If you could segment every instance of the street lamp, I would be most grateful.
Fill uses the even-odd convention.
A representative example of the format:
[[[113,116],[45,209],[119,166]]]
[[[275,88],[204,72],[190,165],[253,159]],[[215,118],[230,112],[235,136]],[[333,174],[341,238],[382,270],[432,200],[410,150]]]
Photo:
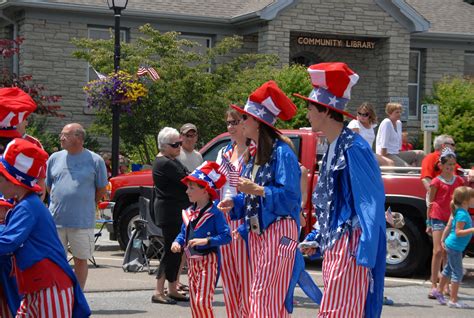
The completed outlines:
[[[120,23],[121,11],[125,9],[128,3],[128,0],[107,0],[109,8],[114,10],[115,24],[115,35],[114,58],[114,71],[118,72],[120,65]],[[112,176],[117,176],[119,169],[119,131],[120,109],[120,105],[112,105],[112,172]]]

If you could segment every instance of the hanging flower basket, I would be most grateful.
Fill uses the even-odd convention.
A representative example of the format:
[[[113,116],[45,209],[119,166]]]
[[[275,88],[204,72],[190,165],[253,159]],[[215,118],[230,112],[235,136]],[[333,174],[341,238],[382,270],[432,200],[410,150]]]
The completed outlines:
[[[120,106],[125,111],[130,112],[132,107],[139,105],[142,100],[148,93],[147,87],[135,76],[133,76],[124,71],[120,71],[116,73],[112,73],[107,76],[97,80],[90,81],[84,88],[84,90],[87,95],[87,100],[89,108],[99,108],[97,109],[109,108],[113,106]]]

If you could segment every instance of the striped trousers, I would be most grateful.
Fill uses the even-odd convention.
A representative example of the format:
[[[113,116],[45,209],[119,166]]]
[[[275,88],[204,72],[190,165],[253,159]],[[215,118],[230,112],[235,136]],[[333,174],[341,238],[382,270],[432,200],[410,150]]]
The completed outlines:
[[[8,318],[12,317],[7,301],[6,296],[4,295],[2,286],[0,286],[0,318]]]
[[[198,259],[190,258],[187,259],[188,263],[189,288],[190,290],[190,303],[193,318],[213,318],[215,317],[212,305],[214,295],[217,276],[217,263],[218,261],[216,253],[211,253]]]
[[[74,301],[74,296],[73,287],[61,290],[60,290],[55,286],[49,288],[40,290],[30,294],[26,294],[22,300],[19,308],[16,317],[20,318],[29,318],[33,317],[38,318],[65,318],[72,317],[72,312]]]
[[[352,232],[352,234],[346,233],[339,239],[331,249],[325,251],[324,255],[322,268],[324,284],[324,291],[318,315],[318,317],[325,318],[339,317],[350,318],[363,317],[368,290],[369,282],[369,277],[368,268],[356,264],[356,254],[361,234],[361,229],[359,228]]]
[[[249,246],[253,276],[251,288],[249,317],[256,318],[283,318],[292,316],[287,311],[284,305],[285,299],[293,269],[298,237],[298,229],[296,223],[293,219],[281,219],[271,224],[260,236],[250,231],[249,238]],[[284,237],[288,238],[283,241]]]
[[[246,318],[249,314],[249,306],[250,288],[251,274],[250,265],[245,242],[243,239],[233,239],[231,243],[221,246],[221,273],[223,288],[223,292],[226,309],[227,317],[232,318]],[[244,222],[244,220],[233,220],[227,219],[232,232],[238,228],[238,226]]]

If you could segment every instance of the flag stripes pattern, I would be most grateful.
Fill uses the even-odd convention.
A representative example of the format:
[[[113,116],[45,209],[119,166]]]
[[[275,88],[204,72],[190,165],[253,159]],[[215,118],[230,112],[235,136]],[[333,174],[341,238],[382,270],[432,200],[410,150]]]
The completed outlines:
[[[298,238],[298,228],[295,221],[291,219],[284,218],[276,221],[272,224],[260,235],[253,232],[249,232],[249,245],[253,277],[251,286],[250,305],[250,312],[248,317],[254,318],[267,317],[276,317],[283,318],[292,316],[287,311],[284,304],[286,295],[293,270],[295,255],[295,249],[292,254],[289,251],[289,246],[297,246],[290,244],[281,244],[282,237],[296,241]],[[283,253],[279,253],[282,248],[284,249]],[[279,254],[285,255],[290,257],[279,256]]]
[[[190,301],[192,316],[194,318],[213,318],[215,317],[212,305],[217,276],[217,253],[210,253],[199,259],[188,259],[189,265],[188,273],[189,279],[190,297]]]
[[[250,284],[251,280],[251,273],[249,260],[245,242],[243,239],[233,239],[230,244],[221,246],[221,270],[224,300],[226,307],[227,317],[234,318],[248,317],[249,311]],[[244,223],[244,220],[231,220],[227,212],[225,216],[232,232],[237,229],[240,225]]]
[[[44,318],[67,318],[72,317],[72,312],[74,300],[73,287],[61,290],[54,286],[30,294],[26,294],[21,302],[20,307],[17,312],[16,317],[23,318],[29,317]]]
[[[318,316],[322,318],[339,317],[363,317],[369,283],[369,279],[368,268],[357,265],[355,256],[361,235],[361,229],[359,228],[353,231],[351,235],[347,232],[337,240],[335,244],[324,252],[323,265],[322,269],[325,289],[323,295]]]

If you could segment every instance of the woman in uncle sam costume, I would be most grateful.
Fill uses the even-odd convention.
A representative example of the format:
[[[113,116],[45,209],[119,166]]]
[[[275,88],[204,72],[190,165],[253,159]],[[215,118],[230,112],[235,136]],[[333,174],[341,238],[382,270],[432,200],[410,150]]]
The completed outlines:
[[[221,272],[223,292],[226,309],[227,317],[247,317],[249,313],[250,279],[251,273],[246,244],[244,240],[234,238],[231,243],[221,247]],[[231,142],[220,150],[215,161],[220,165],[220,172],[226,176],[227,181],[220,191],[220,199],[229,198],[237,194],[237,185],[240,174],[248,159],[248,151],[253,147],[247,147],[246,143],[246,139],[242,132],[244,126],[241,113],[230,107],[225,114],[227,129],[231,138]],[[244,223],[244,219],[237,219],[232,210],[224,215],[232,232],[236,230],[240,225]]]
[[[176,238],[171,247],[172,252],[177,253],[184,249],[188,262],[188,270],[192,316],[196,318],[209,318],[214,317],[212,303],[219,270],[219,246],[227,244],[231,241],[231,233],[224,216],[212,202],[218,198],[218,190],[226,183],[226,177],[218,171],[220,166],[214,162],[206,161],[189,175],[181,180],[188,186],[187,192],[189,199],[194,204],[182,212],[183,222],[181,232]]]
[[[68,263],[53,220],[50,211],[44,206],[37,193],[42,189],[36,182],[49,156],[44,150],[23,139],[16,138],[8,144],[3,155],[0,160],[0,190],[7,199],[16,197],[17,203],[7,215],[4,229],[0,234],[0,257],[13,254],[13,269],[18,285],[19,293],[23,296],[17,313],[17,317],[86,317],[91,314],[85,298],[74,274]],[[47,302],[52,298],[58,301]]]
[[[323,255],[323,277],[325,288],[318,317],[380,317],[382,309],[386,248],[384,205],[385,200],[384,189],[378,164],[369,144],[360,135],[343,126],[343,115],[354,119],[354,116],[343,110],[349,100],[351,89],[357,82],[359,78],[345,63],[320,63],[309,67],[308,71],[314,88],[308,98],[297,94],[294,95],[309,102],[307,117],[311,124],[313,131],[322,131],[331,143],[323,159],[317,185],[312,200],[316,211],[319,227],[306,237],[305,241],[316,241]],[[313,254],[316,248],[303,248],[304,253]]]
[[[299,232],[299,217],[301,197],[300,180],[300,169],[296,155],[288,144],[281,139],[281,135],[274,125],[277,119],[290,120],[296,113],[296,107],[286,95],[282,92],[273,80],[265,83],[250,95],[244,109],[235,105],[231,106],[243,114],[245,136],[258,144],[256,154],[250,158],[242,173],[238,183],[239,194],[230,199],[223,199],[218,206],[224,213],[234,207],[234,213],[245,220],[245,224],[240,227],[238,231],[241,237],[248,241],[250,262],[253,276],[251,280],[250,305],[249,317],[289,317],[293,309],[292,295],[296,282],[303,277],[304,262],[301,253],[296,249]]]

